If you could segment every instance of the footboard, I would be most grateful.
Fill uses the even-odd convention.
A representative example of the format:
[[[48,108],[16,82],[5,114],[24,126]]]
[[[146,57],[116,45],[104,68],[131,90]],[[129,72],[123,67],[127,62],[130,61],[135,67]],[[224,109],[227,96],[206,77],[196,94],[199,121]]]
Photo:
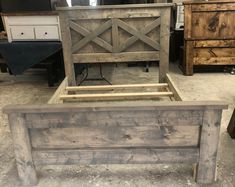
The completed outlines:
[[[149,103],[143,105],[127,106],[121,105],[109,106],[101,105],[91,106],[71,104],[55,105],[29,106],[8,106],[3,111],[9,115],[9,122],[14,142],[16,159],[19,176],[25,185],[32,185],[37,183],[37,178],[35,169],[35,165],[56,164],[64,165],[69,164],[146,164],[169,163],[182,163],[197,164],[196,179],[198,183],[212,183],[215,179],[217,150],[219,138],[221,115],[223,109],[227,108],[226,104],[215,102],[172,102],[168,103],[153,104]]]

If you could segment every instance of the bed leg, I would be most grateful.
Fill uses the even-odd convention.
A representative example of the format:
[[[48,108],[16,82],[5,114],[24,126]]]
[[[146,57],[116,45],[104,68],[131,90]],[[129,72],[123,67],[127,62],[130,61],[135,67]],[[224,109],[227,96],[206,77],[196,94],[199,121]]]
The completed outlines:
[[[30,142],[28,130],[26,126],[25,121],[24,115],[20,114],[10,114],[9,117],[9,122],[12,134],[12,136],[14,144],[15,155],[19,178],[20,178],[24,186],[32,186],[36,185],[38,181],[37,179],[36,172],[32,158],[31,149],[31,144]]]
[[[200,147],[200,152],[199,161],[196,173],[196,181],[200,184],[208,184],[212,183],[216,181],[216,165],[217,153],[219,140],[220,126],[222,110],[207,110],[204,112],[203,123],[201,132]]]

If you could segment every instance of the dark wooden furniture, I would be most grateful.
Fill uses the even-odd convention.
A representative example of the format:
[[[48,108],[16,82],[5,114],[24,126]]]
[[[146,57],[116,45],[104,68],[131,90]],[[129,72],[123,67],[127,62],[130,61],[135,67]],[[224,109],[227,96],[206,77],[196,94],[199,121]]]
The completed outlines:
[[[193,70],[194,66],[199,65],[235,65],[235,1],[215,1],[190,1],[184,2],[185,10],[185,17],[184,38],[185,40],[184,45],[184,61],[183,66],[185,75],[193,75]]]
[[[233,137],[235,140],[235,110],[234,110],[231,118],[228,126],[227,129],[228,132],[232,139]]]
[[[62,47],[61,42],[15,42],[9,43],[5,40],[0,42],[0,53],[2,57],[0,61],[0,70],[3,72],[7,72],[7,69],[10,74],[16,75],[20,75],[24,73],[27,69],[31,68],[46,69],[48,77],[48,86],[54,86],[54,83],[58,82],[58,80],[64,78],[64,71],[63,60]]]

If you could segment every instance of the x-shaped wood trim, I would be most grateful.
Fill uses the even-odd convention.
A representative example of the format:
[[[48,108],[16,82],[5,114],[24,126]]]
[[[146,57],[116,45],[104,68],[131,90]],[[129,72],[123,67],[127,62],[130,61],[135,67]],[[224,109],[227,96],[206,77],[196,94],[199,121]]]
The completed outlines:
[[[130,43],[125,43],[129,45],[125,45],[125,47],[119,51],[123,51],[123,49],[126,49],[126,46],[128,47],[139,39],[140,40],[150,46],[156,50],[159,50],[160,48],[160,44],[150,38],[143,33],[145,32],[141,32],[137,30],[123,21],[119,19],[117,19],[117,22],[118,26],[127,32],[133,35],[135,38],[132,39],[130,37],[129,41]],[[148,30],[152,28],[153,24],[156,24],[156,22],[152,22],[154,23],[152,24],[147,28]],[[157,22],[158,25],[160,25],[160,18]],[[145,31],[147,31],[145,27],[144,31],[147,33],[145,34],[149,33]],[[159,21],[159,24],[158,23]],[[131,39],[131,42],[130,41]]]
[[[113,51],[112,47],[109,43],[98,37],[98,36],[104,32],[112,26],[112,21],[110,20],[108,20],[98,28],[95,30],[91,32],[75,23],[76,22],[70,21],[70,27],[77,32],[84,36],[86,36],[72,47],[72,51],[73,53],[85,46],[85,45],[91,41],[95,42],[95,43],[103,48],[104,48],[108,51],[111,52]]]
[[[156,50],[160,51],[160,44],[155,41],[147,36],[145,35],[147,34],[157,27],[160,26],[160,18],[158,18],[154,21],[139,31],[138,30],[119,19],[116,18],[109,20],[93,31],[91,32],[85,28],[80,26],[80,25],[72,21],[70,21],[70,28],[84,36],[85,37],[73,46],[72,47],[72,51],[73,53],[77,51],[83,47],[88,43],[92,41],[101,47],[112,53],[113,52],[121,52],[128,48],[129,46],[133,45],[136,41],[140,40],[152,47]],[[123,45],[119,46],[118,35],[118,27],[133,35],[133,36],[126,40],[126,41]],[[102,39],[98,37],[101,34],[107,30],[112,27],[112,41],[113,45],[112,47],[109,43]]]
[[[142,29],[141,30],[140,32],[138,31],[136,32],[140,33],[141,33],[143,34],[141,35],[146,37],[142,38],[144,37],[139,38],[139,35],[141,34],[138,34],[138,36],[135,35],[126,40],[126,42],[121,46],[120,47],[118,51],[120,52],[125,50],[127,48],[132,45],[137,41],[140,39],[146,39],[144,38],[148,37],[146,36],[145,35],[152,31],[154,29],[158,27],[159,25],[160,27],[161,22],[160,18],[158,18],[151,23]],[[160,50],[160,44],[156,42],[154,44],[153,41],[151,41],[151,45],[152,44],[154,45],[154,49],[159,50]],[[147,40],[144,40],[144,41],[142,40],[144,43]],[[125,30],[124,27],[123,29]]]

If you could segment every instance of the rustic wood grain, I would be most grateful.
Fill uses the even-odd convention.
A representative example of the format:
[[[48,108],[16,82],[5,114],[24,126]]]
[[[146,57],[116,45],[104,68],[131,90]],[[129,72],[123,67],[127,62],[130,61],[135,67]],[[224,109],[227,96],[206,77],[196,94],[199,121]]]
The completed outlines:
[[[219,110],[205,110],[204,115],[203,123],[201,132],[200,145],[200,152],[199,161],[196,180],[199,183],[205,184],[209,184],[215,182],[216,180],[216,164],[218,148],[220,129],[221,115],[221,111]]]
[[[178,101],[172,102],[161,102],[155,103],[146,101],[142,103],[132,103],[127,106],[126,103],[113,103],[111,106],[106,103],[80,103],[79,105],[75,104],[71,104],[43,105],[10,105],[3,108],[3,112],[7,114],[14,113],[25,114],[25,113],[29,114],[32,113],[41,114],[50,113],[65,112],[65,113],[73,111],[74,112],[79,112],[102,111],[139,111],[139,110],[146,111],[153,111],[151,110],[160,111],[175,110],[179,111],[186,110],[202,110],[209,109],[216,110],[216,109],[220,110],[228,108],[228,104],[224,102],[220,101],[186,101],[176,102]]]
[[[30,129],[30,135],[32,147],[35,149],[49,149],[47,148],[56,149],[63,149],[98,148],[111,148],[146,147],[183,147],[190,146],[197,147],[199,142],[198,143],[199,135],[199,126],[176,126],[166,127],[163,126],[159,127],[150,126],[126,127],[113,126],[105,127],[97,127],[93,126],[93,127],[62,128],[42,129]]]
[[[92,149],[82,150],[59,150],[37,151],[33,151],[33,158],[37,165],[60,165],[83,164],[88,164],[92,165],[97,164],[151,164],[174,163],[196,163],[198,160],[199,150],[195,148],[195,149],[190,148],[180,149],[157,149],[151,148],[153,149],[100,149],[96,150]]]
[[[179,90],[172,79],[167,73],[166,75],[166,82],[167,82],[169,86],[169,91],[170,89],[172,93],[173,91],[174,97],[174,99],[177,101],[183,101],[182,96],[181,98],[182,93],[181,95]]]
[[[75,85],[75,75],[71,71],[73,68],[73,63],[106,63],[129,62],[156,61],[160,61],[160,82],[164,82],[165,76],[168,70],[169,56],[170,17],[170,8],[172,4],[148,4],[144,5],[137,5],[113,6],[109,10],[108,6],[99,6],[94,9],[90,7],[57,8],[62,21],[67,23],[62,26],[64,47],[66,47],[66,51],[64,52],[65,60],[66,74],[68,78],[69,85]]]
[[[166,10],[162,11],[161,18],[160,43],[160,54],[159,71],[159,82],[165,82],[166,80],[166,74],[168,73],[169,69],[169,47],[170,29],[170,18],[171,10],[169,9],[164,9]]]
[[[27,127],[26,127],[24,115],[20,114],[10,114],[9,117],[10,128],[11,130],[14,146],[15,155],[17,168],[19,177],[22,181],[24,186],[32,186],[36,185],[38,181],[31,153],[31,145],[30,141]]]
[[[60,19],[61,35],[62,39],[63,55],[64,59],[65,73],[68,79],[68,83],[70,86],[74,86],[76,85],[76,81],[74,69],[74,65],[72,61],[72,57],[71,50],[72,43],[71,39],[69,23],[67,15],[62,12],[60,12],[59,15]]]
[[[127,105],[119,103],[109,106],[106,104],[67,104],[30,106],[26,105],[9,106],[3,109],[4,112],[9,114],[9,120],[15,146],[16,159],[18,165],[19,175],[24,182],[31,185],[37,182],[35,173],[34,164],[121,164],[185,163],[194,163],[199,164],[197,172],[197,181],[200,183],[208,183],[213,182],[216,168],[216,158],[220,121],[222,109],[227,108],[227,105],[221,102],[182,102],[147,103]]]
[[[223,48],[219,47],[219,48],[214,47],[212,48],[200,48],[194,49],[194,57],[199,58],[206,58],[210,59],[208,58],[223,57],[234,57],[235,59],[235,48]]]
[[[184,59],[183,67],[184,69],[184,74],[187,75],[193,75],[193,68],[194,60],[193,62],[194,52],[193,48],[194,42],[192,41],[185,41]]]
[[[191,38],[196,39],[235,39],[235,19],[234,21],[235,13],[235,9],[234,11],[222,12],[217,11],[217,12],[197,12],[190,14],[192,17],[192,22],[193,28],[191,34]],[[234,4],[235,6],[235,1]]]
[[[154,52],[148,51],[143,51],[139,52],[131,52],[113,53],[92,53],[74,54],[73,57],[73,62],[76,63],[87,63],[85,62],[94,63],[110,63],[123,62],[123,63],[127,62],[131,62],[136,61],[134,62],[153,61],[157,61],[155,60],[159,58],[159,53],[158,51]]]
[[[193,65],[235,65],[235,18],[235,1],[190,1],[188,2],[184,2],[185,8],[185,25],[184,29],[185,49],[185,60],[183,64],[184,70],[185,75],[193,75]]]
[[[62,82],[56,91],[48,102],[48,104],[54,104],[63,103],[62,99],[61,101],[59,97],[61,94],[65,94],[66,92],[66,87],[68,87],[68,78],[66,77]]]
[[[195,43],[195,48],[208,47],[226,48],[227,47],[235,47],[235,40],[201,40],[193,42]]]
[[[109,43],[102,39],[96,36],[95,36],[93,37],[92,37],[90,41],[92,41],[96,43],[98,45],[110,52],[114,51],[113,50],[112,46]],[[86,35],[91,34],[90,31],[89,32],[86,28],[82,27],[76,23],[72,21],[70,21],[70,25],[71,29],[72,29],[77,32],[84,36],[88,36]]]
[[[194,58],[193,60],[193,64],[196,65],[231,65],[235,64],[235,57],[212,57],[208,58]]]

